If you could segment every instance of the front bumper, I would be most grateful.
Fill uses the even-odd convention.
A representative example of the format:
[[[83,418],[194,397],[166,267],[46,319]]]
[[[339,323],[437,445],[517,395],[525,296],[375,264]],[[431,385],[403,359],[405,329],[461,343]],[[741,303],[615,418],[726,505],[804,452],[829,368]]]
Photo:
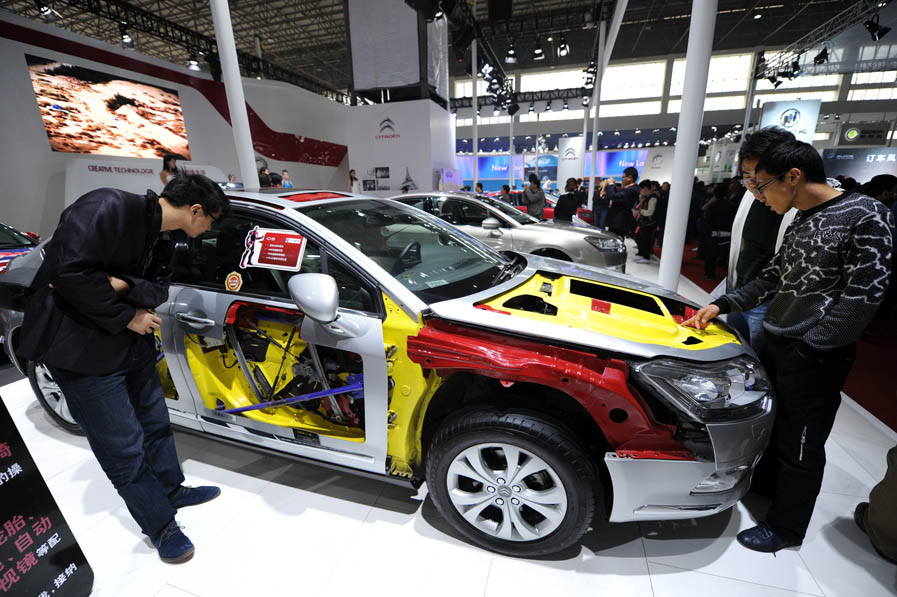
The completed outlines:
[[[773,401],[769,399],[764,412],[748,419],[706,425],[713,446],[714,462],[623,458],[612,452],[605,454],[605,462],[613,485],[613,504],[610,516],[610,522],[683,519],[713,515],[734,505],[748,491],[753,470],[769,441],[774,417]],[[711,493],[698,493],[693,491],[700,483],[715,473],[741,468],[738,481],[727,490]]]

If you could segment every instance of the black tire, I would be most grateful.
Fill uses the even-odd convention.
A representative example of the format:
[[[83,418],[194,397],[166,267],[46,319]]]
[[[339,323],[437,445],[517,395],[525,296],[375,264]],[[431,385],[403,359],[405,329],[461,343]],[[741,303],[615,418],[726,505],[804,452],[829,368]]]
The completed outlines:
[[[592,463],[585,448],[576,441],[571,431],[539,414],[525,411],[505,412],[478,409],[461,413],[446,420],[431,441],[428,453],[426,474],[429,492],[442,516],[461,534],[476,544],[488,550],[508,555],[530,557],[558,552],[578,542],[591,526],[595,513],[597,495],[601,490],[595,467]],[[467,449],[489,456],[490,444],[507,444],[539,459],[550,468],[562,485],[554,488],[558,494],[565,493],[566,499],[559,524],[545,519],[555,527],[544,536],[528,540],[520,534],[511,539],[496,537],[503,522],[489,520],[496,515],[503,520],[513,508],[517,514],[509,517],[518,525],[521,518],[543,517],[540,513],[527,507],[525,495],[533,488],[524,486],[523,493],[508,493],[508,487],[521,491],[509,480],[505,480],[506,485],[496,485],[486,502],[500,495],[523,498],[524,503],[514,508],[509,500],[501,507],[491,504],[474,516],[480,528],[466,519],[452,500],[459,496],[485,495],[479,489],[490,490],[485,484],[471,481],[466,495],[458,487],[450,488],[449,483],[470,478],[449,471]],[[526,486],[536,480],[549,478],[549,472],[539,472],[525,477]],[[496,532],[485,532],[481,526],[496,525]],[[519,459],[521,473],[528,460]],[[504,458],[505,470],[509,470],[508,459]],[[491,472],[504,470],[490,466]],[[514,533],[521,527],[512,524]],[[471,510],[481,507],[475,504]]]
[[[65,404],[65,397],[53,380],[48,370],[42,365],[29,361],[27,365],[27,373],[31,386],[41,405],[50,416],[54,423],[66,431],[78,435],[85,435],[80,427],[71,417]]]

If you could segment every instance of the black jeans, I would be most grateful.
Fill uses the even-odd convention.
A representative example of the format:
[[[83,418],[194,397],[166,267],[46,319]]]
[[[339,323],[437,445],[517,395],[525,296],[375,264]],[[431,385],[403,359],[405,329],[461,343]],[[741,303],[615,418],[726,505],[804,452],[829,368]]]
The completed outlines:
[[[124,369],[105,376],[88,376],[54,368],[49,368],[65,396],[71,414],[81,427],[97,460],[125,503],[132,516],[146,535],[154,537],[174,518],[175,512],[168,500],[169,495],[183,483],[184,478],[177,455],[163,390],[156,370],[154,349],[150,338],[140,338],[132,343]]]
[[[821,487],[826,458],[824,445],[831,431],[841,400],[840,394],[855,359],[855,343],[827,351],[818,351],[799,340],[776,336],[766,333],[761,356],[765,368],[771,376],[776,390],[777,408],[770,444],[755,474],[755,483],[762,491],[764,482],[769,483],[772,504],[766,519],[774,531],[789,540],[803,540]]]
[[[636,242],[638,249],[638,255],[642,257],[650,259],[653,252],[654,239],[657,228],[657,224],[652,224],[648,225],[640,225],[636,234]]]

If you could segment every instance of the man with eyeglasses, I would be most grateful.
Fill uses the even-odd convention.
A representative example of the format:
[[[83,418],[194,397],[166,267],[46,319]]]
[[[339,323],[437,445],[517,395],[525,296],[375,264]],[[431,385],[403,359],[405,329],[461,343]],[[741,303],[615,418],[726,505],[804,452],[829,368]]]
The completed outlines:
[[[167,183],[160,197],[150,190],[144,196],[106,187],[87,193],[64,210],[51,240],[44,246],[45,258],[31,285],[22,328],[21,355],[29,361],[46,364],[65,397],[69,411],[85,435],[95,456],[143,533],[149,536],[163,562],[178,563],[192,558],[194,547],[175,521],[176,509],[202,503],[220,495],[218,487],[186,487],[176,450],[164,394],[157,371],[154,335],[162,321],[151,311],[168,299],[172,243],[166,233],[180,230],[192,239],[204,234],[229,208],[229,201],[217,184],[204,176],[179,174]]]
[[[766,337],[760,357],[776,388],[777,410],[770,445],[764,459],[773,480],[772,503],[764,521],[736,536],[741,545],[756,551],[773,552],[803,542],[822,482],[825,460],[825,445],[841,400],[840,394],[855,358],[855,344],[883,300],[889,282],[893,218],[884,205],[864,195],[832,188],[827,182],[820,154],[811,145],[794,140],[771,146],[756,163],[756,195],[761,202],[781,216],[794,207],[799,211],[786,233],[780,251],[753,281],[706,306],[683,324],[703,328],[718,314],[750,309],[770,299],[764,323]]]
[[[744,286],[756,277],[779,249],[785,232],[796,214],[797,209],[791,209],[783,216],[771,210],[758,200],[755,171],[758,160],[770,146],[795,139],[794,135],[780,128],[768,127],[748,136],[739,150],[740,183],[746,190],[740,202],[732,225],[727,274],[726,278],[712,294],[718,296]],[[760,352],[763,339],[763,320],[768,309],[768,301],[744,312],[732,312],[727,315],[726,322],[747,339],[756,352]]]

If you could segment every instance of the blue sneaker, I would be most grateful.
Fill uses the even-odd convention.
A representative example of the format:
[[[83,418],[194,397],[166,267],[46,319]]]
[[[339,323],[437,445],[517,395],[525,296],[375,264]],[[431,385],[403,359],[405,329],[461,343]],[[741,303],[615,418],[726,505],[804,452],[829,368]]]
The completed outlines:
[[[774,553],[784,548],[801,545],[802,541],[798,540],[789,540],[776,533],[767,522],[762,522],[756,526],[745,530],[737,534],[737,540],[742,546],[755,551],[769,553]]]
[[[157,535],[150,538],[158,552],[160,559],[164,562],[173,564],[186,562],[193,557],[195,549],[191,541],[181,532],[180,527],[174,519]]]
[[[219,496],[221,492],[220,488],[215,486],[203,486],[197,487],[181,486],[169,495],[169,501],[171,506],[176,509],[201,504],[209,501]]]

